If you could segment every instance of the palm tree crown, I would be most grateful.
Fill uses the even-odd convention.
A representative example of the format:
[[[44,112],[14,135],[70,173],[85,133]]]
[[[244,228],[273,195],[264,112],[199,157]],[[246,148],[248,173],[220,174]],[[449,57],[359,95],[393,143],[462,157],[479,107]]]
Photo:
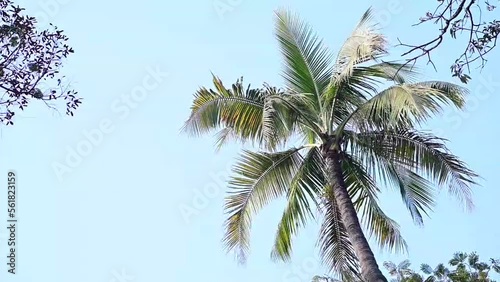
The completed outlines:
[[[352,224],[345,222],[345,207],[353,206],[367,233],[375,238],[380,247],[404,252],[406,244],[400,233],[398,224],[388,217],[379,206],[377,197],[382,186],[392,186],[398,190],[406,207],[417,224],[423,224],[423,217],[434,205],[435,186],[446,187],[468,208],[472,208],[471,189],[476,174],[446,148],[443,139],[415,129],[447,104],[462,109],[466,90],[454,84],[437,81],[415,82],[416,74],[403,64],[381,60],[388,54],[386,38],[371,23],[371,9],[364,15],[335,58],[308,26],[287,10],[278,12],[276,19],[276,34],[284,61],[284,78],[286,86],[282,89],[266,85],[261,88],[245,87],[242,78],[228,88],[214,75],[214,89],[200,88],[195,94],[191,115],[183,127],[189,134],[198,135],[217,130],[217,147],[231,140],[250,142],[259,147],[259,151],[244,150],[234,168],[234,172],[228,184],[229,190],[225,205],[228,217],[225,223],[226,232],[223,241],[228,250],[235,251],[240,261],[245,261],[249,250],[249,235],[252,217],[264,206],[278,197],[286,197],[287,203],[277,230],[272,255],[274,259],[289,260],[292,252],[292,239],[303,226],[314,217],[313,209],[321,210],[322,220],[318,244],[322,259],[345,280],[359,276],[360,259],[355,247],[357,243],[348,231]],[[344,184],[350,198],[346,206],[340,204],[332,184],[331,171],[324,158],[327,152],[335,152],[341,166],[341,188]],[[287,147],[296,136],[302,140],[300,146]],[[378,91],[387,82],[392,82],[392,86]]]

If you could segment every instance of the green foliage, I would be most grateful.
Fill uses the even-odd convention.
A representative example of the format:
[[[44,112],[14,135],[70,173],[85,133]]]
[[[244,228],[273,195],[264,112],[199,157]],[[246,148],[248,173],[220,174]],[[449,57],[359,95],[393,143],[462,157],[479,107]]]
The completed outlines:
[[[409,260],[405,260],[398,264],[389,261],[382,263],[392,278],[389,282],[498,282],[491,278],[491,273],[495,273],[500,274],[500,259],[495,259],[491,258],[488,262],[480,261],[479,256],[474,252],[470,253],[460,252],[456,252],[448,262],[449,268],[443,262],[433,268],[427,264],[422,264],[419,270],[415,270],[411,268],[411,264]],[[342,282],[347,280],[339,280],[335,278],[327,276],[320,276],[318,275],[313,277],[312,282]]]
[[[394,282],[436,282],[440,281],[455,282],[497,282],[491,279],[490,274],[492,273],[500,273],[500,260],[496,259],[490,259],[489,262],[481,262],[476,252],[471,253],[457,252],[453,256],[448,262],[449,268],[444,264],[442,263],[433,268],[427,264],[422,264],[419,271],[415,271],[409,268],[410,264],[407,260],[397,266],[391,262],[385,262],[384,266],[389,272]]]
[[[337,279],[326,276],[314,276],[312,280],[312,282],[342,282],[342,281]]]
[[[33,102],[44,102],[50,109],[57,109],[59,105],[52,104],[59,101],[66,110],[66,114],[72,116],[82,101],[77,92],[68,88],[63,82],[63,77],[60,73],[64,59],[75,51],[67,44],[68,38],[63,31],[52,25],[49,29],[43,30],[38,29],[36,25],[36,18],[23,14],[25,9],[14,5],[11,0],[0,0],[0,87],[2,91],[0,101],[0,122],[11,126],[14,122],[14,116],[17,111],[22,111]]]

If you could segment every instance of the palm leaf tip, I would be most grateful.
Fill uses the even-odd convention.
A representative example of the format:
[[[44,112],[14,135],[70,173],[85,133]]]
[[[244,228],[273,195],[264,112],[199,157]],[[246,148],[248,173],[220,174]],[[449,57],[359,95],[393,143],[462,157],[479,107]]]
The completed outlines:
[[[338,53],[335,65],[335,74],[332,78],[332,82],[336,84],[345,81],[352,76],[353,72],[355,66],[362,63],[379,58],[384,55],[388,54],[388,42],[385,36],[378,30],[376,22],[373,21],[373,15],[372,10],[370,7],[363,15],[348,39],[346,40]]]
[[[471,210],[474,206],[472,200],[472,187],[477,184],[475,179],[479,176],[456,156],[450,153],[449,149],[445,145],[444,140],[433,135],[411,130],[403,129],[405,130],[371,132],[367,133],[358,134],[357,144],[369,150],[376,154],[383,153],[379,156],[387,163],[393,163],[395,171],[391,173],[396,179],[396,186],[400,186],[399,182],[406,183],[414,183],[409,188],[413,188],[411,192],[408,196],[414,195],[413,199],[420,203],[420,207],[429,208],[433,206],[432,195],[424,191],[431,191],[430,186],[424,178],[430,180],[434,184],[440,188],[445,188],[463,204],[467,210]]]
[[[290,261],[292,252],[292,239],[298,232],[300,228],[304,227],[309,219],[315,219],[310,206],[317,206],[315,196],[320,193],[321,188],[325,186],[325,180],[322,169],[322,157],[319,147],[313,147],[306,154],[300,167],[294,176],[287,194],[288,203],[282,216],[275,239],[273,250],[271,254],[271,258],[276,261]]]
[[[434,91],[434,96],[436,100],[444,104],[449,105],[455,106],[459,109],[463,109],[466,105],[466,96],[470,94],[470,91],[466,88],[452,83],[440,81],[423,81],[425,82],[414,83],[413,85],[417,87],[421,87],[423,90]]]
[[[246,262],[250,249],[248,237],[247,233],[250,226],[249,219],[240,219],[243,217],[248,217],[248,215],[243,213],[235,213],[226,220],[225,227],[226,233],[222,241],[223,244],[227,253],[234,252],[235,257],[236,261],[240,264],[244,264]],[[242,227],[240,221],[245,221],[248,226]]]
[[[285,194],[288,187],[301,164],[302,158],[300,154],[301,148],[293,148],[286,151],[275,153],[244,151],[237,163],[233,168],[233,174],[230,179],[229,184],[229,194],[226,198],[224,209],[228,217],[225,222],[225,234],[223,239],[223,243],[227,251],[234,251],[239,262],[245,262],[249,250],[250,242],[250,233],[252,217],[254,215],[273,200]]]

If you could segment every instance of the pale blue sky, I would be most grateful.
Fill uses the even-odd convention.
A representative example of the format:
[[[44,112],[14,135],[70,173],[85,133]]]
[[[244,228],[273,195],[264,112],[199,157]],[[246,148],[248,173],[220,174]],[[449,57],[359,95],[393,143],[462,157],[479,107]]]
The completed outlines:
[[[316,237],[318,225],[312,223],[295,241],[295,253],[291,264],[273,264],[269,258],[275,227],[281,213],[282,203],[278,202],[263,211],[255,220],[252,235],[252,253],[246,267],[238,266],[232,256],[224,254],[221,244],[223,215],[222,210],[224,187],[219,184],[240,148],[231,145],[217,154],[213,148],[214,138],[191,139],[179,134],[179,128],[188,116],[192,95],[199,86],[209,86],[212,71],[230,84],[243,74],[247,81],[257,85],[265,81],[280,85],[281,58],[273,35],[273,11],[280,7],[289,7],[310,23],[333,50],[337,49],[370,4],[379,12],[393,11],[383,22],[387,34],[394,44],[396,36],[417,42],[435,29],[409,29],[410,25],[427,10],[414,1],[394,0],[395,8],[387,0],[371,1],[272,1],[202,0],[170,1],[148,0],[136,2],[59,0],[53,10],[44,9],[45,0],[25,1],[30,13],[48,18],[66,31],[76,52],[63,68],[85,100],[81,108],[73,118],[57,115],[41,105],[32,107],[17,117],[15,127],[2,128],[0,142],[0,171],[5,175],[8,168],[18,171],[19,186],[18,275],[7,274],[5,263],[0,264],[0,280],[24,282],[55,281],[89,282],[206,281],[230,282],[279,281],[288,282],[305,281],[326,271],[317,263]],[[500,82],[498,76],[500,57],[498,53],[492,54],[481,79],[477,72],[469,86],[472,92],[469,112],[461,115],[450,111],[427,127],[452,140],[449,147],[485,179],[475,193],[476,210],[471,214],[462,213],[457,204],[443,194],[434,213],[424,228],[415,228],[396,193],[382,196],[385,210],[399,222],[410,247],[410,257],[416,267],[422,262],[433,264],[448,260],[456,250],[477,251],[484,259],[500,255],[500,230],[495,215],[500,215],[498,182],[499,178],[497,143],[500,115],[498,111]],[[56,162],[64,164],[69,148],[75,148],[87,139],[83,132],[98,129],[102,121],[112,128],[82,161],[59,179],[52,166]],[[447,44],[434,54],[440,72],[426,68],[427,78],[449,80],[449,64],[460,51]],[[151,86],[145,99],[125,108],[120,98],[147,84]],[[198,213],[186,220],[180,210],[181,206],[192,206],[198,192],[207,200],[195,203]],[[380,252],[375,248],[380,263],[388,259],[399,261],[407,256]],[[148,68],[170,75],[158,78],[154,84]],[[1,195],[0,218],[6,218],[6,196]],[[230,10],[217,12],[213,4],[232,6]],[[119,280],[121,271],[135,279]],[[6,254],[6,244],[1,242],[0,255]]]

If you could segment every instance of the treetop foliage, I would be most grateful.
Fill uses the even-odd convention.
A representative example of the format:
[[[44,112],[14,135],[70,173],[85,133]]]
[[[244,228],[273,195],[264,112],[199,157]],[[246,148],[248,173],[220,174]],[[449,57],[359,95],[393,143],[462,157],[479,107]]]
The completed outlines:
[[[67,115],[73,116],[73,112],[81,103],[82,98],[79,97],[77,92],[67,87],[63,82],[64,78],[59,72],[65,58],[75,51],[67,44],[68,38],[60,29],[51,24],[49,29],[41,30],[37,29],[35,18],[23,14],[24,9],[14,5],[11,0],[0,0],[0,88],[3,92],[0,98],[0,121],[7,125],[12,125],[16,111],[25,109],[33,100],[38,100],[46,104],[49,108],[58,109],[51,103],[57,101],[64,101]]]

